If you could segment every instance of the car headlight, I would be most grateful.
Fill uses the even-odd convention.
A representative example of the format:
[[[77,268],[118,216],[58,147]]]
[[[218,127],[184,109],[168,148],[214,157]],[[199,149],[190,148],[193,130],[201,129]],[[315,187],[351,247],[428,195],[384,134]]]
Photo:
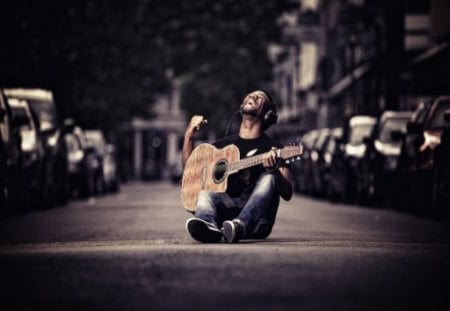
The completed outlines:
[[[53,135],[48,138],[47,143],[50,147],[55,147],[57,143],[59,137],[58,133],[54,133]]]
[[[22,131],[21,134],[22,134],[21,137],[22,141],[21,142],[21,147],[24,152],[30,152],[36,150],[37,145],[37,141],[36,136],[33,131]]]
[[[69,153],[68,158],[69,162],[72,163],[76,163],[82,160],[82,159],[84,155],[83,151],[79,150],[77,150],[77,151]]]
[[[327,153],[325,153],[324,157],[325,163],[326,161],[326,164],[330,165],[332,161],[332,156],[328,151]]]

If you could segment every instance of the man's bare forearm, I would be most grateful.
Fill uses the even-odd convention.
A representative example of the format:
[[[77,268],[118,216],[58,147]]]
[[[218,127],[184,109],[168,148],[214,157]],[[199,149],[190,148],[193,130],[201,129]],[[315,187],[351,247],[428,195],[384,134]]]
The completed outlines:
[[[182,155],[182,160],[183,168],[184,168],[187,160],[192,152],[193,148],[193,141],[194,141],[193,137],[200,129],[202,127],[207,124],[207,120],[202,116],[200,115],[194,115],[191,119],[191,120],[185,132],[183,144]]]
[[[182,163],[184,169],[187,160],[192,152],[193,148],[193,138],[190,136],[185,135],[183,143],[182,154]]]
[[[280,176],[279,180],[280,184],[280,195],[284,200],[288,201],[292,198],[293,194],[293,184],[292,175],[289,169],[285,167],[281,167],[279,168]]]

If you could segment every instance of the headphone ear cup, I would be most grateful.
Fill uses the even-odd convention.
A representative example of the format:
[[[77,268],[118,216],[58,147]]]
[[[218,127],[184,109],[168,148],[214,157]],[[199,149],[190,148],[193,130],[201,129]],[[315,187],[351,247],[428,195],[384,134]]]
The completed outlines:
[[[263,121],[266,128],[267,128],[272,125],[277,123],[278,116],[275,111],[271,110],[269,110],[265,115]]]

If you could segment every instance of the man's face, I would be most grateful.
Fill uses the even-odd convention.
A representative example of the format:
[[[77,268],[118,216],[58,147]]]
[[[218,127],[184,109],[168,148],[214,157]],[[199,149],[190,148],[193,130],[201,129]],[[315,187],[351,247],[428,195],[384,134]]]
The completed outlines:
[[[250,93],[245,97],[241,106],[241,110],[243,114],[246,114],[256,116],[262,115],[265,106],[268,101],[269,101],[265,93],[261,91],[255,91]]]

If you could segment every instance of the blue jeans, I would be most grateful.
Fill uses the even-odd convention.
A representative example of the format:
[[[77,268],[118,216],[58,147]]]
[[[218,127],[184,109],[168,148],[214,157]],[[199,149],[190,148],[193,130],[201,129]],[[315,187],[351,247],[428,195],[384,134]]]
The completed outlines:
[[[274,225],[279,203],[279,188],[277,175],[270,173],[265,173],[260,176],[253,190],[248,199],[244,201],[240,198],[225,198],[226,194],[207,191],[200,191],[194,216],[215,224],[220,228],[224,220],[238,219],[243,224],[246,238],[264,239],[270,234]]]

